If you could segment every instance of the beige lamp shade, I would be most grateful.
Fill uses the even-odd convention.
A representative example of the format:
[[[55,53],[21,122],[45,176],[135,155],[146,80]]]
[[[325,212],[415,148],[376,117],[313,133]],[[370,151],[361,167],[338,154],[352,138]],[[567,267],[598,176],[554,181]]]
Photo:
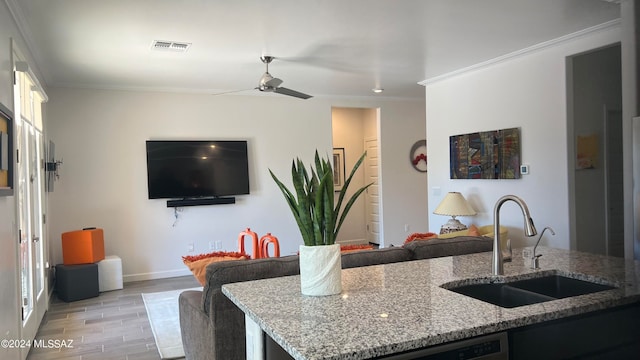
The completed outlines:
[[[463,195],[459,192],[448,192],[444,198],[433,213],[439,215],[452,216],[452,218],[445,224],[441,228],[440,234],[443,234],[467,229],[467,226],[459,222],[455,217],[458,216],[472,216],[476,215],[476,211],[469,205]]]

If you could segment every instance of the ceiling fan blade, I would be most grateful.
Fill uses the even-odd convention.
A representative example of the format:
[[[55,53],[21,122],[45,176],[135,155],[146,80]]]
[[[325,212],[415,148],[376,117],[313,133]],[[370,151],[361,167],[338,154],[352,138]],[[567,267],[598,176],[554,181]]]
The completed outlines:
[[[282,80],[278,78],[272,78],[264,83],[265,86],[276,88],[283,83],[283,80]]]
[[[279,87],[275,89],[275,93],[291,96],[302,99],[308,99],[312,97],[311,95],[308,95],[297,91],[282,87]]]
[[[214,96],[223,95],[235,93],[242,92],[250,90],[254,90],[256,88],[247,88],[249,89],[234,90],[222,92],[210,94]]]

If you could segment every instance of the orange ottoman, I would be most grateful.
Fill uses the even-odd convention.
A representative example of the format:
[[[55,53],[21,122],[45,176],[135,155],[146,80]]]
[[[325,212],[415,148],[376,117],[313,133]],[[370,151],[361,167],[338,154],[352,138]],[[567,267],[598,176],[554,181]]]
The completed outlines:
[[[103,230],[94,228],[86,228],[86,229],[62,233],[63,265],[85,264],[99,262],[105,258]]]

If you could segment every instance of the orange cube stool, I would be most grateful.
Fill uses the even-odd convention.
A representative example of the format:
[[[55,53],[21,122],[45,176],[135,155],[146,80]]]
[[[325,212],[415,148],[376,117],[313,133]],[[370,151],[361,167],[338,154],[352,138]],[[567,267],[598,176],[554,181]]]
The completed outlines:
[[[67,265],[96,263],[106,258],[105,257],[103,229],[89,228],[86,229],[62,233],[63,264]]]

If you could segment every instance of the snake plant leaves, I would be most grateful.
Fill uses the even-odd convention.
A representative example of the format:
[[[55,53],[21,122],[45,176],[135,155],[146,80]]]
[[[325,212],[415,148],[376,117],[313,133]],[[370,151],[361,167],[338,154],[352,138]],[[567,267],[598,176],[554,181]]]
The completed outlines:
[[[358,198],[372,183],[366,185],[357,190],[348,200],[342,209],[342,204],[345,198],[347,189],[354,175],[366,156],[366,152],[362,154],[350,173],[338,195],[338,201],[335,205],[334,196],[335,198],[333,171],[331,163],[328,159],[320,158],[316,149],[313,166],[308,171],[301,160],[297,158],[293,160],[291,173],[295,194],[284,185],[270,169],[269,172],[284,196],[297,223],[306,246],[325,245],[334,244],[340,229],[350,209]]]

